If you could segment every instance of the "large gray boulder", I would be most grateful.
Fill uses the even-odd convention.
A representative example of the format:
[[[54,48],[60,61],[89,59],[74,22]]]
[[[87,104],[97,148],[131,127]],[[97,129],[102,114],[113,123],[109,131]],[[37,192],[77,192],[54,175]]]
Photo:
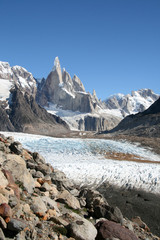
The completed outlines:
[[[70,215],[74,220],[69,224],[68,229],[70,236],[76,239],[77,240],[95,240],[97,233],[97,231],[93,224],[89,221],[75,213],[71,213]]]
[[[25,188],[29,193],[32,193],[35,186],[35,182],[31,175],[26,167],[26,164],[24,160],[20,155],[10,154],[6,154],[6,159],[3,163],[3,168],[11,172],[11,173],[13,177],[15,182],[20,184],[20,186]]]

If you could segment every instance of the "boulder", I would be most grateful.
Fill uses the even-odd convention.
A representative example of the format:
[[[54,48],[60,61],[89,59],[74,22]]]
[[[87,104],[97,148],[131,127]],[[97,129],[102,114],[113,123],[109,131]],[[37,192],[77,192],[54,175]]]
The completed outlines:
[[[0,187],[4,188],[8,185],[8,181],[1,170],[0,171]]]
[[[57,205],[57,202],[56,202],[50,198],[46,196],[42,196],[41,198],[42,200],[45,204],[48,209],[51,209],[49,208],[54,209],[55,209],[58,215],[60,214],[60,212]]]
[[[54,169],[54,170],[50,176],[51,176],[51,179],[52,183],[56,185],[58,190],[61,191],[65,188],[66,189],[72,189],[73,187],[73,183],[68,179],[64,173],[56,169]]]
[[[57,198],[57,202],[58,200],[59,202],[67,204],[68,206],[74,209],[80,209],[80,204],[77,198],[76,198],[72,195],[66,190],[62,191],[64,192],[61,192]]]
[[[22,144],[21,143],[17,141],[17,142],[10,143],[12,144],[9,146],[9,147],[11,151],[18,155],[20,155],[23,151]]]
[[[7,229],[11,231],[17,232],[17,233],[21,231],[27,227],[28,226],[26,222],[18,219],[10,218],[12,219],[8,222]]]
[[[119,223],[123,223],[123,216],[119,208],[117,207],[113,207],[103,204],[105,205],[101,204],[103,205],[96,205],[94,209],[94,214],[93,212],[94,217],[99,218],[105,218],[112,221]]]
[[[51,167],[46,165],[47,164],[40,164],[35,167],[37,171],[39,171],[43,173],[45,175],[51,174],[52,172],[52,171]]]
[[[12,189],[15,195],[19,200],[20,198],[20,192],[19,188],[17,184],[15,184],[13,177],[10,171],[3,169],[2,171],[5,176],[6,177],[8,181],[8,185],[7,186],[11,189]]]
[[[70,236],[76,239],[77,240],[95,240],[96,234],[97,236],[97,231],[93,224],[89,221],[75,213],[71,213],[70,216],[72,217],[73,221],[69,224],[67,228]]]
[[[31,208],[34,213],[40,216],[44,216],[47,210],[46,204],[44,202],[40,197],[32,197],[32,203]]]
[[[96,239],[97,240],[105,240],[109,238],[110,239],[116,238],[122,240],[138,240],[138,239],[135,234],[128,229],[127,229],[116,223],[111,221],[105,220],[100,220],[95,226],[98,232]]]
[[[11,208],[8,204],[4,203],[0,205],[0,216],[2,216],[4,218],[8,218],[12,217],[12,212]]]
[[[7,154],[6,157],[7,159],[3,164],[4,169],[9,170],[11,173],[16,183],[17,181],[23,187],[30,193],[32,193],[35,185],[34,180],[26,167],[26,164],[23,158],[22,159],[19,155]]]

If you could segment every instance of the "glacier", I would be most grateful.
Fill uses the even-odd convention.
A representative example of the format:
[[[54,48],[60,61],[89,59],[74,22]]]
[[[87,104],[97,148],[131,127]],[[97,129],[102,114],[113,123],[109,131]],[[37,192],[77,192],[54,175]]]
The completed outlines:
[[[0,132],[6,136],[13,136],[16,141],[20,141],[24,147],[32,151],[39,152],[46,160],[49,163],[54,167],[62,171],[75,183],[81,185],[97,186],[106,181],[113,185],[126,188],[137,189],[142,189],[150,192],[159,194],[160,190],[160,155],[155,154],[148,149],[141,147],[137,144],[132,144],[126,141],[120,142],[120,141],[96,139],[88,139],[56,138],[44,136],[20,133],[4,132]],[[103,152],[104,151],[133,154],[139,156],[143,160],[150,160],[154,162],[152,163],[125,161],[119,161],[105,158]]]

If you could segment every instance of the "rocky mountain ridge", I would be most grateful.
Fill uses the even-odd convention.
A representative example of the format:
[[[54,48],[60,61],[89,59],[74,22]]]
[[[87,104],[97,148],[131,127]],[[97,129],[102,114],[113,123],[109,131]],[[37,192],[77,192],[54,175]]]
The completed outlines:
[[[38,87],[39,91],[37,93],[37,101],[40,105],[44,107],[49,105],[50,104],[55,104],[63,109],[67,110],[83,112],[92,112],[96,109],[99,104],[99,102],[96,96],[96,94],[94,91],[94,95],[90,95],[92,94],[86,92],[84,87],[82,83],[78,77],[75,74],[72,80],[70,75],[64,68],[62,72],[61,69],[60,63],[58,57],[56,57],[54,62],[54,66],[51,71],[46,80],[40,83]]]
[[[143,112],[145,110],[159,98],[159,95],[154,93],[151,89],[141,89],[137,91],[132,91],[131,94],[123,95],[125,94],[117,94],[113,95],[104,101],[105,103],[105,107],[110,110],[111,110],[112,113],[112,110],[117,111],[117,115],[122,115],[122,118],[126,117],[128,115],[135,114],[139,112]]]
[[[54,62],[54,66],[46,79],[34,79],[32,74],[22,67],[18,66],[11,67],[7,62],[0,62],[0,82],[1,86],[0,91],[0,105],[3,109],[3,120],[5,115],[4,110],[8,116],[9,116],[5,109],[9,108],[11,96],[10,90],[15,87],[21,91],[25,96],[25,92],[34,99],[44,108],[49,112],[62,118],[69,126],[71,130],[90,131],[95,131],[95,132],[108,130],[108,131],[115,127],[124,117],[130,114],[135,114],[148,108],[159,96],[149,89],[143,89],[136,91],[134,91],[130,94],[125,95],[121,94],[114,95],[106,100],[105,102],[102,102],[97,98],[95,90],[92,94],[86,92],[83,84],[75,74],[72,79],[70,75],[64,68],[62,71],[58,57],[56,57]],[[12,128],[8,122],[11,119],[5,119],[10,129]],[[54,110],[51,108],[54,104]]]
[[[116,238],[118,240],[159,240],[159,237],[154,236],[150,231],[148,226],[142,221],[140,217],[136,217],[131,221],[123,216],[119,208],[110,206],[105,198],[97,191],[93,189],[75,187],[70,180],[66,178],[65,174],[55,169],[49,164],[45,163],[44,158],[35,152],[33,153],[23,148],[19,142],[15,142],[11,136],[7,138],[0,134],[0,224],[0,240],[38,240],[42,239],[67,240],[101,240],[105,239],[112,240]]]
[[[110,133],[117,134],[131,135],[147,137],[159,137],[160,135],[160,98],[157,99],[149,108],[142,112],[138,113],[134,115],[130,115],[123,119],[118,125],[118,126],[111,130]]]
[[[13,87],[16,85],[22,92],[26,92],[29,94],[34,96],[35,97],[37,89],[37,86],[36,81],[31,73],[29,72],[24,68],[19,66],[15,66],[11,67],[10,66],[8,62],[0,62],[0,81],[3,80],[1,79],[6,80],[6,84],[10,82]],[[5,83],[4,81],[2,82]],[[8,90],[9,92],[9,89]]]
[[[11,94],[10,99],[9,108],[6,109],[4,103],[0,104],[0,130],[3,131],[11,131],[31,133],[37,134],[52,135],[57,136],[55,135],[63,134],[69,132],[69,128],[67,124],[60,118],[54,115],[50,114],[44,109],[39,106],[36,102],[33,96],[34,95],[29,95],[26,91],[25,93],[21,92],[19,88],[15,87],[17,88],[11,90]]]

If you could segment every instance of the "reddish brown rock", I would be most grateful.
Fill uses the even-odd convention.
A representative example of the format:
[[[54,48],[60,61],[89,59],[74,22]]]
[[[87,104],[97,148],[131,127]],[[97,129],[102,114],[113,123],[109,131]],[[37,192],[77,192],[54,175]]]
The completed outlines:
[[[12,216],[12,212],[11,208],[8,204],[4,203],[0,205],[0,216],[2,216],[6,221],[6,218],[8,223],[8,218],[9,220]]]
[[[15,195],[19,200],[20,198],[20,193],[18,185],[15,183],[12,175],[10,171],[3,169],[2,171],[6,178],[7,178],[8,182],[8,188],[9,186],[12,190],[13,189]]]
[[[117,238],[121,240],[138,240],[138,239],[134,233],[127,229],[116,223],[111,221],[106,220],[104,221],[99,221],[95,226],[97,229],[98,233],[96,239],[97,240],[105,240],[107,238]]]

